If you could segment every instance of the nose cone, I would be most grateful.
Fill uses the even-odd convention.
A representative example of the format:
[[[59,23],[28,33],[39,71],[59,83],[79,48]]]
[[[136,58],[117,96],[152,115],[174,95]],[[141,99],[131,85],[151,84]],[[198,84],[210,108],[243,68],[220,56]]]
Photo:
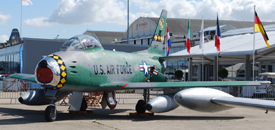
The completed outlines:
[[[59,56],[52,54],[47,57],[43,58],[37,65],[35,72],[35,76],[37,83],[43,86],[45,85],[50,86],[56,86],[54,87],[59,88],[63,87],[67,79],[67,74],[66,67],[64,62]]]
[[[24,101],[22,97],[19,97],[18,101],[22,104],[23,104],[23,100]]]
[[[174,96],[174,100],[179,104],[183,101],[181,93],[177,92],[179,93],[176,93]]]

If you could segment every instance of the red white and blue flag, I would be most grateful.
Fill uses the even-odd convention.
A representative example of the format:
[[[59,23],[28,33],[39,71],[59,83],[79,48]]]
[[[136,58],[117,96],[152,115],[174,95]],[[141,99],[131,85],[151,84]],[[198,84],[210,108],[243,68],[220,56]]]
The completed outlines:
[[[218,15],[217,18],[217,25],[215,35],[215,45],[217,49],[217,51],[220,51],[220,39],[221,35],[219,22]]]
[[[169,56],[171,44],[171,39],[170,38],[168,26],[166,26],[166,32],[167,46],[167,55],[165,56]]]

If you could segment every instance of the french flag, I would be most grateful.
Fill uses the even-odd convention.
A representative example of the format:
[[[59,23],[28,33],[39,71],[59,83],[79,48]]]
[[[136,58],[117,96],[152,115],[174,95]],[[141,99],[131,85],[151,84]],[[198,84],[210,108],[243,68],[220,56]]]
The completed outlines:
[[[167,46],[167,56],[169,56],[171,44],[170,36],[169,33],[168,26],[166,26],[166,32]]]
[[[220,51],[220,38],[221,34],[220,29],[218,15],[217,18],[217,25],[215,35],[215,45],[217,49],[217,51]]]

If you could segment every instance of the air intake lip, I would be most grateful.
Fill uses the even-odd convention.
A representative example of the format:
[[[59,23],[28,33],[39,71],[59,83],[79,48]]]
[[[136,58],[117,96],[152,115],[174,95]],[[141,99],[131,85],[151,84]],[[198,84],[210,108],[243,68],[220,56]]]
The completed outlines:
[[[35,79],[38,84],[45,86],[52,86],[55,88],[53,89],[58,89],[62,87],[63,87],[67,80],[67,70],[64,61],[57,55],[53,54],[46,57],[45,57],[37,64],[35,72]]]
[[[48,63],[47,62],[46,60],[42,60],[38,65],[38,67],[47,68]]]

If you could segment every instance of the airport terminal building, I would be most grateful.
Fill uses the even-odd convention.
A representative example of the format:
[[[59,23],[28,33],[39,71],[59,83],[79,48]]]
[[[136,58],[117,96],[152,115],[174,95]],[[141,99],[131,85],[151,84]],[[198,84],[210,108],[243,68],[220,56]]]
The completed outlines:
[[[0,73],[7,74],[23,72],[24,73],[33,73],[35,67],[38,62],[42,57],[59,50],[60,46],[68,39],[49,39],[27,38],[20,38],[19,33],[17,34],[15,29],[12,33],[10,39],[5,43],[0,44]],[[154,32],[157,24],[158,18],[140,17],[131,24],[129,28],[129,43],[127,43],[127,30],[124,32],[119,32],[97,31],[88,30],[82,34],[91,35],[100,41],[102,45],[105,49],[110,50],[129,52],[144,50],[148,48],[150,44]],[[168,18],[167,21],[168,26],[172,43],[170,54],[176,52],[180,51],[185,50],[185,46],[187,29],[188,19]],[[243,31],[246,29],[253,26],[254,22],[220,20],[220,24],[222,35],[227,34],[223,36],[241,35],[252,32]],[[167,68],[166,71],[168,73],[174,73],[175,70],[179,69],[184,70],[188,69],[188,58],[186,57],[176,59],[168,60],[166,63]],[[196,46],[199,42],[199,34],[201,26],[201,19],[190,19],[192,36],[191,43],[192,41],[192,46]],[[212,41],[215,33],[216,20],[204,20],[204,28],[205,42]],[[198,72],[202,69],[199,66],[199,62],[193,62],[192,66],[193,66],[191,73],[192,73],[192,80],[199,80]],[[275,23],[271,22],[263,22],[264,26],[265,25],[275,24]],[[214,72],[209,72],[210,76]],[[210,67],[214,64],[209,63]],[[167,43],[163,42],[164,46]]]

